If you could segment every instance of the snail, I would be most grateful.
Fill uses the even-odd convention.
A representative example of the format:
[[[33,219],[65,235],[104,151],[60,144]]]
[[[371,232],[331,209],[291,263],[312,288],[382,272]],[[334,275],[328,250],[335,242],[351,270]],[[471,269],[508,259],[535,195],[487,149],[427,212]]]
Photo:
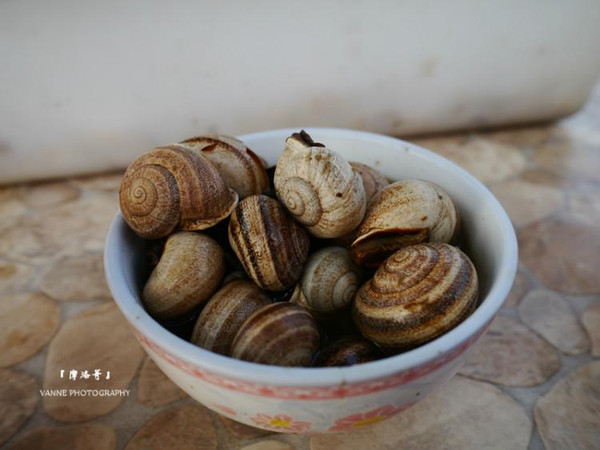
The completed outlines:
[[[235,270],[229,273],[222,279],[221,286],[225,286],[227,284],[237,280],[246,280],[249,278],[244,270]]]
[[[231,215],[228,232],[230,244],[249,277],[261,288],[271,291],[283,291],[293,286],[301,276],[303,266],[308,254],[310,244],[308,234],[300,225],[288,216],[278,201],[263,195],[253,195],[246,198],[240,202]]]
[[[354,171],[358,173],[362,180],[365,191],[367,204],[378,191],[390,184],[386,177],[382,173],[367,165],[356,162],[349,162]]]
[[[428,342],[445,333],[463,321],[476,307],[478,292],[478,279],[474,266],[467,256],[457,248],[443,243],[425,243],[402,248],[390,256],[378,269],[372,279],[362,286],[357,293],[353,306],[353,319],[361,334],[382,347],[396,350],[409,349]]]
[[[311,315],[305,308],[286,302],[280,302],[265,306],[252,314],[241,326],[234,339],[232,347],[232,356],[235,358],[258,363],[282,366],[309,366],[319,346],[320,336],[316,323]]]
[[[153,270],[142,292],[143,303],[149,313],[158,320],[169,320],[181,317],[191,312],[208,300],[217,289],[224,275],[225,269],[224,253],[218,244],[211,238],[201,233],[195,232],[177,232],[169,237],[165,244],[164,250],[157,265]]]
[[[178,144],[201,155],[214,164],[229,187],[238,193],[240,200],[250,195],[265,193],[269,187],[269,181],[263,161],[242,142],[232,137],[223,135],[210,134],[186,139]]]
[[[459,216],[458,211],[448,194],[438,185],[423,180],[404,180],[393,183],[382,189],[372,198],[364,219],[356,231],[356,238],[352,245],[352,256],[354,261],[361,266],[376,267],[386,258],[401,247],[424,242],[435,242],[452,243],[459,235]]]
[[[243,322],[253,313],[262,307],[271,303],[268,295],[252,282],[243,280],[236,280],[228,283],[214,294],[203,309],[195,325],[191,338],[191,342],[201,347],[219,354],[229,355],[231,351],[231,345],[237,331]]]
[[[307,261],[300,281],[295,290],[290,301],[306,307],[318,317],[339,311],[345,308],[351,303],[360,284],[360,276],[358,268],[352,261],[348,250],[341,247],[326,247],[312,254]]]
[[[319,353],[314,363],[315,366],[329,367],[350,366],[376,360],[382,357],[382,353],[375,345],[363,338],[358,336],[344,336],[325,345]]]
[[[294,218],[303,225],[314,236],[324,238],[333,238],[345,235],[358,226],[364,216],[366,208],[365,192],[361,178],[341,156],[318,143],[314,142],[306,132],[302,131],[287,138],[285,148],[276,166],[274,177],[274,185],[277,197]]]
[[[238,194],[227,187],[223,179],[213,164],[206,159],[179,145],[172,145],[157,148],[138,157],[127,169],[122,180],[119,192],[119,203],[125,222],[141,237],[147,239],[155,239],[168,236],[178,228],[189,231],[209,228],[229,216],[238,201]]]

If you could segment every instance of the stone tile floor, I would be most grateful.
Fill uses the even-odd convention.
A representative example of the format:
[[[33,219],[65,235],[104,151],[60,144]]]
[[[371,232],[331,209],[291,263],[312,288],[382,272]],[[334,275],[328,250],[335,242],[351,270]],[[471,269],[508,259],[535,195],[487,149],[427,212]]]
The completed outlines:
[[[600,448],[600,209],[600,88],[584,109],[568,119],[551,124],[523,128],[414,139],[419,144],[452,159],[486,183],[504,205],[517,228],[520,247],[520,268],[510,296],[488,333],[460,372],[448,385],[418,405],[388,421],[348,433],[314,437],[280,435],[250,428],[217,416],[188,398],[146,357],[113,304],[102,273],[102,250],[106,230],[117,208],[119,173],[0,188],[0,446],[13,449],[59,448],[80,449],[204,448],[268,450],[286,449],[513,448]],[[60,379],[60,368],[68,369],[76,361],[79,367],[120,367],[111,379],[111,388],[132,389],[129,397],[41,398],[38,388],[68,386],[67,374]],[[78,389],[98,387],[92,375],[88,380],[78,380]]]

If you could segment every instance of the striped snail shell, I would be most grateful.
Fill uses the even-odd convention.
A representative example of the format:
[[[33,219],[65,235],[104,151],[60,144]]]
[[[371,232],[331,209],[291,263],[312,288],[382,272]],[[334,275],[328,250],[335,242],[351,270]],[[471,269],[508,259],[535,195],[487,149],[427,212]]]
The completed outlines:
[[[254,313],[243,323],[236,335],[232,347],[232,357],[239,359],[264,364],[283,366],[309,366],[320,344],[320,336],[316,323],[311,315],[305,308],[286,302],[280,302],[265,306]]]
[[[287,138],[285,148],[276,166],[274,177],[274,186],[278,198],[295,219],[304,225],[310,233],[317,237],[332,238],[343,236],[358,226],[364,216],[366,208],[365,192],[360,176],[353,171],[349,163],[336,153],[313,141],[306,132],[302,131]]]
[[[290,301],[299,303],[318,315],[324,313],[332,313],[346,308],[352,301],[360,285],[360,275],[359,270],[353,262],[347,249],[340,247],[326,247],[312,254],[307,261],[300,281]]]
[[[378,269],[372,279],[362,286],[357,293],[353,308],[353,319],[358,329],[364,336],[382,347],[393,349],[409,349],[430,341],[452,329],[472,313],[476,306],[478,293],[478,279],[474,266],[467,256],[457,248],[444,243],[426,243],[406,247],[391,255]]]
[[[220,246],[211,238],[201,233],[193,232],[179,232],[171,235],[167,240],[163,252],[157,265],[152,272],[142,292],[143,303],[149,313],[158,320],[169,320],[179,318],[191,312],[209,299],[218,288],[225,271],[225,264],[224,253]]]
[[[362,180],[366,195],[367,204],[378,191],[390,184],[386,177],[379,171],[365,164],[354,162],[349,162],[354,171],[359,174]]]
[[[448,194],[438,185],[422,180],[404,180],[393,183],[382,189],[372,198],[364,219],[356,231],[356,238],[352,245],[352,256],[355,262],[362,266],[376,267],[391,254],[402,247],[423,242],[436,242],[451,243],[457,238],[459,231],[459,216],[458,211]]]
[[[241,270],[235,270],[231,272],[230,272],[222,279],[221,286],[225,286],[227,284],[237,280],[245,280],[249,279],[246,273],[243,269]]]
[[[382,352],[371,342],[359,336],[343,336],[329,343],[323,347],[315,361],[314,366],[332,367],[349,366],[376,360],[383,356]]]
[[[228,186],[238,193],[240,200],[250,195],[265,193],[269,187],[269,180],[262,160],[242,142],[235,138],[225,135],[210,134],[186,139],[178,144],[203,156],[216,166]]]
[[[119,193],[119,203],[125,221],[137,234],[146,239],[155,239],[167,236],[179,227],[183,230],[202,230],[210,227],[229,216],[238,201],[237,193],[227,187],[223,179],[213,164],[206,159],[183,147],[176,145],[163,146],[138,157],[127,169],[122,180]]]
[[[284,209],[278,201],[263,195],[252,195],[241,201],[232,213],[228,229],[229,241],[232,248],[249,276],[259,287],[271,291],[282,291],[293,286],[301,276],[303,266],[308,254],[310,242],[308,235],[302,227],[285,213]]]
[[[269,296],[252,282],[243,280],[236,280],[228,283],[215,293],[203,309],[195,325],[191,339],[192,343],[213,352],[230,356],[232,343],[236,333],[241,325],[249,316],[262,307],[271,303]]]

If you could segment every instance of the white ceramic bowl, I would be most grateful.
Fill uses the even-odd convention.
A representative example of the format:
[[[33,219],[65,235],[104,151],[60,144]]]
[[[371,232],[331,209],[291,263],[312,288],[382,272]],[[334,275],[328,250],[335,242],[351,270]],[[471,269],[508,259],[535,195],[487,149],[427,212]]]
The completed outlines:
[[[146,313],[141,303],[143,243],[127,226],[118,214],[108,233],[105,251],[106,276],[114,298],[145,350],[170,379],[193,398],[221,414],[249,425],[282,432],[313,433],[342,431],[382,420],[409,407],[446,382],[456,373],[473,343],[483,335],[510,290],[517,267],[517,245],[514,230],[504,210],[488,189],[466,171],[434,153],[397,139],[370,133],[338,129],[306,128],[313,138],[344,156],[347,160],[363,162],[378,169],[391,179],[418,178],[437,183],[449,193],[460,211],[465,231],[465,250],[475,263],[480,281],[480,304],[474,313],[453,330],[431,342],[408,352],[381,360],[355,366],[338,368],[287,368],[255,364],[214,354],[181,339],[165,329]],[[287,138],[295,130],[286,129],[256,133],[239,137],[270,164],[275,164]]]

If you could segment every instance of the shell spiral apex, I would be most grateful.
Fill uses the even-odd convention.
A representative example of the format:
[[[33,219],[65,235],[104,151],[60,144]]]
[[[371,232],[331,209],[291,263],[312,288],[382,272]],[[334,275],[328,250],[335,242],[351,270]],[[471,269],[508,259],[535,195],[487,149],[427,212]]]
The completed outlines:
[[[475,309],[478,296],[478,279],[474,266],[467,256],[457,248],[444,243],[426,243],[406,247],[391,255],[381,266],[370,280],[359,289],[356,296],[353,309],[353,318],[356,325],[364,336],[383,347],[395,349],[409,349],[428,342],[453,328],[464,320]]]
[[[310,233],[317,237],[332,238],[343,236],[356,228],[363,218],[366,210],[366,197],[362,179],[339,154],[314,141],[306,132],[302,131],[287,138],[285,148],[277,164],[274,176],[274,184],[277,197],[296,220],[305,226]]]
[[[179,145],[172,145],[157,148],[138,157],[128,168],[122,180],[119,192],[119,203],[125,221],[137,234],[146,239],[155,239],[168,236],[178,228],[190,231],[207,229],[230,215],[238,200],[238,194],[226,186],[223,179],[215,167],[206,159]]]

